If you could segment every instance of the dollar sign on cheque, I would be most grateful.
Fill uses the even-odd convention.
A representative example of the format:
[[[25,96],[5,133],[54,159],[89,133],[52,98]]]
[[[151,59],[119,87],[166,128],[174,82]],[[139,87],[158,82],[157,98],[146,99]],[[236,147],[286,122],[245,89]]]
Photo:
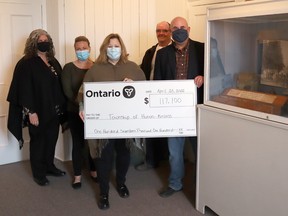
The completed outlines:
[[[147,97],[144,98],[144,103],[147,104],[149,103],[149,101]]]

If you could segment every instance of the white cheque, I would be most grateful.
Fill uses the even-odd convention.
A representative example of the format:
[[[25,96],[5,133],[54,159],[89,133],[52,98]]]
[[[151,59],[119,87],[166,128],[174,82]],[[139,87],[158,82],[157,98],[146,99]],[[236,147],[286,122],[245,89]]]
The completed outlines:
[[[196,110],[197,98],[196,87],[193,80],[176,80],[172,81],[146,81],[124,82],[88,82],[84,83],[84,93],[85,131],[85,139],[122,138],[168,137],[187,136],[196,136]]]

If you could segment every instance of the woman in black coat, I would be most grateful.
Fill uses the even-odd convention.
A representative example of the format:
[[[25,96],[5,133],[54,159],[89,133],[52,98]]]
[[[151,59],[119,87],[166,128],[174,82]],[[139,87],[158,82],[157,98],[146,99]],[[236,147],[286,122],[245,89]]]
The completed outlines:
[[[65,104],[65,98],[61,87],[60,76],[62,69],[56,58],[54,57],[55,53],[52,39],[46,30],[38,29],[31,32],[26,42],[24,52],[24,56],[20,59],[15,68],[13,78],[8,95],[7,99],[10,103],[8,121],[8,128],[11,132],[18,140],[20,144],[20,149],[23,144],[22,133],[22,127],[24,123],[29,127],[30,143],[30,159],[33,177],[35,182],[40,186],[48,185],[49,181],[45,175],[61,176],[65,175],[65,172],[55,167],[54,162],[55,148],[58,137],[60,121],[63,115],[62,109]]]

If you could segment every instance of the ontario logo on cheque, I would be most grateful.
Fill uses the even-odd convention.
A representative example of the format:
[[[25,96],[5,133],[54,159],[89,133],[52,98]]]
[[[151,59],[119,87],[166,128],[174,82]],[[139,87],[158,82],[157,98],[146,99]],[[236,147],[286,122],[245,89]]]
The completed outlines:
[[[117,90],[112,89],[108,91],[100,90],[96,91],[88,90],[86,91],[85,96],[89,98],[96,97],[119,97],[121,96],[121,92]],[[133,98],[135,96],[136,92],[135,88],[132,86],[125,86],[122,91],[123,98],[124,97],[128,99]]]

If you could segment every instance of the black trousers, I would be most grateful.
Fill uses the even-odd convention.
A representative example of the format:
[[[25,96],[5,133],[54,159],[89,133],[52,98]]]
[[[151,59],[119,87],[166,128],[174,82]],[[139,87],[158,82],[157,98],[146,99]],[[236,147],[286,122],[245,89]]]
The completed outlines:
[[[55,153],[55,149],[58,137],[59,131],[59,121],[57,115],[56,117],[47,124],[48,125],[36,127],[32,125],[29,125],[30,145],[30,160],[32,171],[33,177],[38,178],[44,178],[47,171],[55,169],[54,160]],[[41,120],[40,123],[41,125]]]
[[[115,163],[116,169],[116,183],[118,186],[124,184],[125,184],[126,178],[126,174],[127,174],[130,163],[130,150],[127,148],[125,139],[110,139],[109,141],[108,139],[108,143],[106,146],[102,151],[101,157],[100,158],[96,158],[96,166],[100,189],[100,195],[108,195],[109,191],[109,185],[110,175],[113,168],[114,156],[115,151],[116,153],[116,159]]]
[[[89,165],[90,171],[94,171],[96,170],[94,162],[87,148],[85,149],[84,130],[84,124],[80,117],[78,113],[70,112],[68,112],[68,122],[72,138],[72,162],[73,166],[74,176],[78,176],[81,175],[81,171],[83,163],[83,157],[87,156]]]
[[[145,156],[146,162],[154,167],[156,167],[158,166],[160,161],[163,160],[168,159],[168,154],[169,156],[168,149],[167,138],[146,138],[146,154]]]

